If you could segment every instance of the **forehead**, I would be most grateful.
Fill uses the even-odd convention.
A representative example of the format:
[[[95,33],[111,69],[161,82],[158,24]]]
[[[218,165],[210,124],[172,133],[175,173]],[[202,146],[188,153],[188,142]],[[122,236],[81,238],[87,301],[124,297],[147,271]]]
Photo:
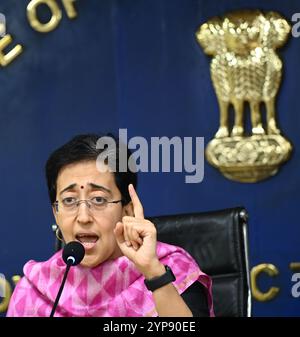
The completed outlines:
[[[76,184],[84,186],[89,183],[93,183],[97,184],[102,185],[108,188],[112,191],[117,188],[114,177],[113,173],[108,171],[104,172],[101,172],[97,169],[95,161],[87,161],[83,162],[80,162],[67,165],[61,169],[58,175],[57,180],[57,190],[58,192],[67,186],[72,184]]]

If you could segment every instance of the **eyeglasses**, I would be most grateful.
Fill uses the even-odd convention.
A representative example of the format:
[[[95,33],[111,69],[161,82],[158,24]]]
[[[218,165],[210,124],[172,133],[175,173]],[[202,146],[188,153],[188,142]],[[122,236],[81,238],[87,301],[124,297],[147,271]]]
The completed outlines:
[[[89,209],[91,211],[97,213],[95,212],[100,212],[104,210],[108,205],[109,204],[116,204],[123,201],[123,199],[110,201],[103,197],[94,197],[90,199],[80,200],[75,199],[77,198],[71,197],[66,197],[61,201],[55,200],[54,205],[57,213],[60,210],[65,213],[68,214],[73,214],[78,212],[79,206],[81,203],[85,203]],[[62,206],[59,208],[59,204]]]

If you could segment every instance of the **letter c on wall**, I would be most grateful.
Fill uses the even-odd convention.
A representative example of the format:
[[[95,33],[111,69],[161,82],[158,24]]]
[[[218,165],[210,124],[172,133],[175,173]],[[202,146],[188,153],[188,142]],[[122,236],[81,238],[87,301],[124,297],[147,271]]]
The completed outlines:
[[[261,292],[258,287],[257,284],[257,279],[259,275],[263,272],[267,273],[269,276],[273,277],[279,274],[277,267],[272,264],[268,264],[264,263],[265,264],[260,264],[252,268],[251,273],[252,294],[255,299],[262,302],[269,301],[275,297],[278,293],[280,289],[277,287],[272,287],[266,292]]]

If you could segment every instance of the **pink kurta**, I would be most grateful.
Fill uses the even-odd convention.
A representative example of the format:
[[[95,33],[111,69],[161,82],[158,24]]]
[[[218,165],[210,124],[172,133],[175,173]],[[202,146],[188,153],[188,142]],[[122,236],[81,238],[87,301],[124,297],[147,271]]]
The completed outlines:
[[[124,255],[114,260],[107,261],[93,268],[87,268],[79,265],[71,268],[69,273],[56,311],[55,316],[66,317],[74,316],[81,317],[123,317],[158,316],[155,307],[152,294],[144,285],[144,277],[136,269],[133,263]],[[49,316],[62,281],[66,266],[61,257],[61,250],[44,262],[36,262],[32,260],[26,263],[24,267],[24,276],[17,284],[10,301],[7,316],[25,317]],[[176,277],[174,284],[180,294],[196,281],[200,282],[206,287],[210,314],[213,317],[211,279],[199,269],[198,265],[190,255],[180,247],[158,242],[157,247],[157,254],[162,263],[170,266]]]

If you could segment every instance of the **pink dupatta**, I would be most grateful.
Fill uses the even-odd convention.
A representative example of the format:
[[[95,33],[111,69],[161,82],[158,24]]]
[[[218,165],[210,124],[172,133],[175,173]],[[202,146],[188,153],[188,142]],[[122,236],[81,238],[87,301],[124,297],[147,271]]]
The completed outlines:
[[[86,268],[79,265],[71,268],[62,294],[55,315],[61,317],[124,317],[157,316],[151,292],[147,290],[144,284],[144,277],[136,269],[133,263],[127,257],[123,256],[113,260],[109,260],[94,268]],[[24,276],[17,284],[10,302],[7,316],[25,317],[49,316],[63,277],[65,266],[60,251],[44,262],[36,262],[32,260],[26,263],[24,267]],[[201,282],[207,290],[207,294],[210,316],[214,316],[212,301],[212,286],[211,279],[201,271],[192,257],[182,248],[157,241],[157,254],[162,263],[170,266],[177,279],[173,284],[181,295],[195,280]]]

